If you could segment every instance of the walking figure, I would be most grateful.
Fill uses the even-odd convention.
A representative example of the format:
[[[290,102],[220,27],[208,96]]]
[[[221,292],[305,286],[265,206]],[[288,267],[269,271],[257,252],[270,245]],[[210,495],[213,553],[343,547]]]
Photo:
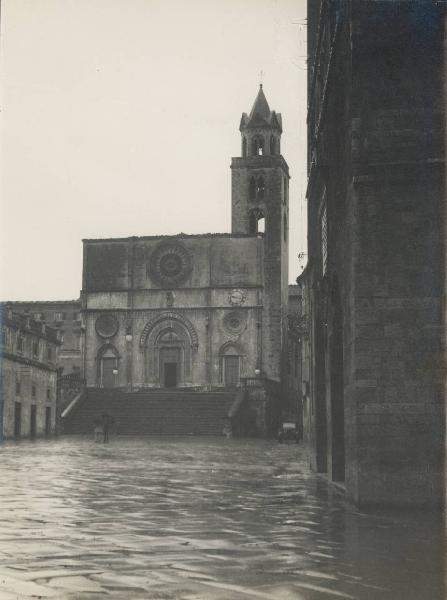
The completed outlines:
[[[97,443],[102,441],[104,434],[103,422],[102,422],[101,418],[97,417],[94,421],[94,442]]]
[[[110,415],[106,413],[105,412],[102,416],[103,439],[103,443],[107,443],[109,440],[109,436],[110,428],[113,422],[113,417]]]

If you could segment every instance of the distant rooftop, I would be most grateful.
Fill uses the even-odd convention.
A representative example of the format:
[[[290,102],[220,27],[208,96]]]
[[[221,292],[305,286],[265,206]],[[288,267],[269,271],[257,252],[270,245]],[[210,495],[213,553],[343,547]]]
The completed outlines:
[[[0,303],[0,322],[11,325],[21,330],[28,331],[47,339],[57,344],[61,344],[58,329],[48,326],[45,322],[33,320],[30,316],[20,313],[15,312],[4,303]]]
[[[167,240],[167,239],[212,238],[254,238],[259,237],[259,234],[226,233],[215,233],[193,234],[178,233],[180,234],[166,235],[138,236],[133,236],[122,238],[88,238],[81,240],[84,242],[101,242],[110,241],[114,242],[127,241],[139,241],[159,239]]]
[[[4,301],[0,302],[0,307],[8,305],[12,305],[16,306],[23,305],[41,305],[64,304],[79,304],[81,299],[77,299],[67,300],[32,300],[28,301],[24,300],[24,301],[19,300],[9,301]]]

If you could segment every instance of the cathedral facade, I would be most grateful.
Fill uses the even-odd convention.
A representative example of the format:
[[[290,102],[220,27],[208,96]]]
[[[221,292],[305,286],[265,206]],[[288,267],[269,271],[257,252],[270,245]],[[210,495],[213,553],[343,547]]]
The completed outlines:
[[[83,285],[81,296],[84,332],[82,348],[82,370],[88,387],[119,388],[134,391],[152,388],[236,388],[244,378],[259,377],[279,383],[284,373],[287,351],[288,239],[288,167],[280,152],[282,127],[281,116],[270,109],[261,86],[250,114],[243,113],[240,125],[241,138],[241,156],[232,159],[232,232],[219,234],[160,236],[84,240]]]

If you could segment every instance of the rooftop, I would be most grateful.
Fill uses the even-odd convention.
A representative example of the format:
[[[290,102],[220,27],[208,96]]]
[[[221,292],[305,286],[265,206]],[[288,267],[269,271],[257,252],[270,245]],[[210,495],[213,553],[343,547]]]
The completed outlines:
[[[13,326],[20,330],[31,332],[56,344],[61,344],[59,336],[59,331],[55,328],[49,326],[44,322],[34,320],[27,315],[15,312],[3,303],[0,306],[0,322],[3,324],[8,324]]]
[[[250,114],[244,113],[242,115],[240,126],[241,131],[247,128],[267,127],[277,129],[281,132],[282,130],[282,119],[280,114],[270,109],[266,97],[264,93],[262,84],[260,84],[259,90],[252,108]]]
[[[187,234],[182,233],[171,235],[136,236],[133,236],[121,238],[89,238],[81,240],[84,242],[107,242],[105,241],[115,242],[155,240],[161,239],[166,240],[172,239],[179,240],[177,239],[207,238],[256,238],[259,234],[222,233]]]

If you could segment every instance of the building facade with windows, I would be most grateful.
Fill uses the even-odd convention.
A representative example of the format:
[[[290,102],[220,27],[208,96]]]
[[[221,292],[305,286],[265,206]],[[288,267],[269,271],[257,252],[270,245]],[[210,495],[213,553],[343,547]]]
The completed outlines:
[[[42,321],[35,321],[31,317],[14,312],[11,308],[1,306],[0,311],[1,333],[0,376],[1,388],[0,411],[3,437],[10,438],[33,437],[54,434],[56,422],[58,352],[60,345],[60,332],[56,329],[48,326]]]
[[[65,301],[43,301],[21,302],[19,301],[3,303],[7,306],[11,307],[14,312],[25,314],[35,321],[43,322],[47,325],[60,331],[60,336],[61,346],[58,355],[58,365],[62,370],[62,375],[79,374],[81,365],[81,348],[82,338],[81,307],[80,300],[67,300]]]
[[[311,466],[345,487],[350,497],[360,504],[438,505],[442,498],[444,420],[442,287],[444,270],[442,247],[445,159],[443,132],[443,40],[445,36],[445,2],[324,0],[308,0],[308,217],[309,265],[297,281],[303,286],[304,317],[310,322],[301,355],[310,359],[310,371],[302,370],[309,393],[304,403],[305,439],[309,442]]]
[[[250,114],[243,113],[240,125],[242,156],[232,159],[232,232],[219,234],[160,236],[119,239],[84,239],[83,287],[81,297],[85,328],[85,342],[82,360],[82,368],[88,386],[125,388],[131,390],[150,388],[188,387],[205,389],[238,386],[242,377],[252,377],[257,373],[279,383],[286,369],[287,357],[288,247],[288,167],[280,152],[280,142],[282,130],[281,116],[270,109],[261,86]]]

